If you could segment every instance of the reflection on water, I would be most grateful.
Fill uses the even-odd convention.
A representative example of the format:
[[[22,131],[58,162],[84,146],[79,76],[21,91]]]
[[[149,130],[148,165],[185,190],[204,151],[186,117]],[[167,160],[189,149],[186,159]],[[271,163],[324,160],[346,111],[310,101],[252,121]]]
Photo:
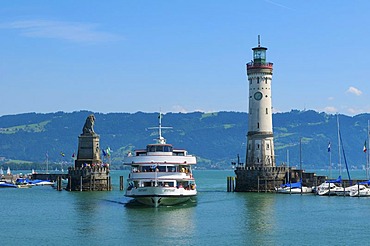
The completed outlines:
[[[248,227],[252,232],[257,233],[261,233],[266,232],[272,229],[275,223],[274,222],[275,219],[274,214],[274,197],[269,194],[259,194],[251,193],[247,198],[245,202],[246,208],[246,215]]]
[[[245,221],[247,239],[252,242],[251,245],[268,245],[269,243],[273,243],[268,235],[273,231],[274,231],[277,225],[276,224],[275,210],[276,194],[252,193],[245,194],[245,208],[243,217]]]
[[[151,244],[178,245],[190,245],[189,235],[193,235],[195,230],[195,224],[196,220],[195,215],[195,202],[189,202],[181,205],[166,207],[161,207],[155,208],[143,206],[126,206],[127,229],[130,235],[136,235],[135,242],[136,245],[141,245],[147,243]]]
[[[74,229],[73,231],[83,237],[92,236],[99,232],[99,225],[97,222],[104,212],[102,204],[107,192],[101,191],[97,192],[68,192],[71,197],[72,204],[73,210],[71,212],[76,221],[74,225]]]

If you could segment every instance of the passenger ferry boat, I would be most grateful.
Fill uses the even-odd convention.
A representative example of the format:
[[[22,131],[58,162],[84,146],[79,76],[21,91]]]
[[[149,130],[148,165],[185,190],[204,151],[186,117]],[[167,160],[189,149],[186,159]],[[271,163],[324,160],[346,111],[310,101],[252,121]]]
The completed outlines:
[[[153,127],[158,128],[159,136],[156,143],[147,145],[146,149],[136,150],[134,154],[129,153],[124,159],[124,165],[131,165],[131,171],[127,179],[128,185],[125,196],[133,198],[139,203],[155,207],[162,206],[168,206],[186,202],[197,195],[196,185],[195,180],[192,174],[192,166],[196,164],[196,157],[188,154],[186,150],[182,149],[174,149],[171,144],[167,144],[165,138],[162,137],[162,129],[170,127],[162,127],[161,122],[161,114],[159,117],[159,127]]]

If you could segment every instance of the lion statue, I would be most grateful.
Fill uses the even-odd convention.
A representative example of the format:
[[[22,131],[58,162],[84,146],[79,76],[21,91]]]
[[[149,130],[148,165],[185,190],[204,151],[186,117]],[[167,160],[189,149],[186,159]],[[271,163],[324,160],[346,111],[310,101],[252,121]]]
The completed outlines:
[[[83,130],[83,135],[93,135],[95,133],[93,128],[95,120],[95,116],[92,114],[88,116],[84,125]]]

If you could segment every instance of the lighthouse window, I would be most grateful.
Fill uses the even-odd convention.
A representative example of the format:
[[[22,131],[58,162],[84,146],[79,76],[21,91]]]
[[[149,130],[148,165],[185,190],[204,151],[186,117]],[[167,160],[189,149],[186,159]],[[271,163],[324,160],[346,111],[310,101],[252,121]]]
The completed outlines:
[[[260,78],[258,76],[257,78],[257,84],[259,84],[259,82]]]
[[[270,146],[269,144],[266,144],[266,148],[267,150],[271,147]]]
[[[266,114],[268,114],[268,108],[266,108]]]
[[[257,143],[257,149],[261,148],[260,147],[259,143],[258,145]]]
[[[257,123],[257,127],[259,130],[259,123]]]

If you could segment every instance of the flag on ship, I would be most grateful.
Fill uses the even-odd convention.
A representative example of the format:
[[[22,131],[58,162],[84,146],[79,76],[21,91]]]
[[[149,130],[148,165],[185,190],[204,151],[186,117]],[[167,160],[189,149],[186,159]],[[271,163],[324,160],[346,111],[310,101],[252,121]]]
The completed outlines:
[[[328,152],[332,151],[331,150],[331,143],[329,141],[328,148]]]
[[[366,144],[366,139],[365,141],[363,149],[363,153],[364,151],[366,154],[367,149]]]

